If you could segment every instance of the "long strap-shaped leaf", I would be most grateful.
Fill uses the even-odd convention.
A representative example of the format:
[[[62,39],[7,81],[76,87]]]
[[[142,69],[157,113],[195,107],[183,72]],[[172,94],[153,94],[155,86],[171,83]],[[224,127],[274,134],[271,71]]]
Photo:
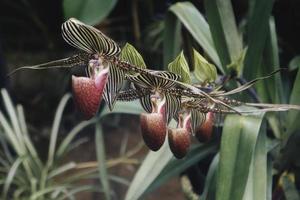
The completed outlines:
[[[72,18],[62,24],[62,35],[65,41],[71,45],[86,52],[91,53],[97,53],[101,55],[111,56],[118,55],[121,51],[120,47],[111,39],[106,36],[101,32],[95,28],[91,26],[85,24],[76,19]]]
[[[127,79],[137,85],[142,88],[166,88],[164,89],[173,87],[176,83],[173,81],[177,81],[180,77],[180,76],[170,72],[162,71],[148,71],[151,73],[146,74],[127,75]],[[153,76],[152,77],[152,73],[154,75],[159,75],[159,76],[167,78],[168,79],[157,78],[159,77]]]
[[[123,81],[125,78],[125,76],[124,71],[115,66],[116,65],[111,64],[109,67],[109,74],[107,82],[104,90],[103,97],[108,106],[111,111],[117,98],[117,96],[123,85]]]

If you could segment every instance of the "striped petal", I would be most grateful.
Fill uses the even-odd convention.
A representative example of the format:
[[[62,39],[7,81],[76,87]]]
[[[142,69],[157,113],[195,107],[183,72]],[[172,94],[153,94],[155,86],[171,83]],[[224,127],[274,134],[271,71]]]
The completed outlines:
[[[140,98],[140,102],[143,108],[146,112],[151,113],[152,111],[151,97],[150,97],[151,95],[149,94]]]
[[[191,111],[191,129],[193,134],[195,134],[196,131],[198,127],[199,127],[204,123],[206,118],[206,114],[198,110],[194,109],[192,110]]]
[[[96,53],[100,55],[111,56],[118,55],[121,51],[120,47],[111,39],[95,28],[91,26],[85,24],[76,19],[72,18],[62,24],[62,35],[65,41],[74,47],[84,51],[88,53]]]
[[[110,65],[109,68],[109,74],[107,83],[104,90],[103,97],[103,98],[107,104],[110,110],[112,110],[117,99],[117,96],[123,85],[123,83],[125,76],[124,71],[113,65]]]
[[[145,74],[128,75],[127,78],[127,79],[137,85],[142,88],[162,88],[167,89],[173,87],[176,83],[173,82],[176,81],[180,78],[180,76],[170,72],[162,71],[164,72],[158,71],[153,71],[148,70],[146,71],[149,73]],[[153,75],[151,74],[160,76],[164,78],[160,78],[156,76],[151,76]],[[166,78],[171,80],[169,80],[163,79]]]
[[[168,93],[165,93],[166,103],[166,110],[165,108],[166,115],[165,113],[167,123],[169,123],[172,119],[172,118],[176,116],[177,113],[181,106],[181,102],[180,98],[174,96]]]

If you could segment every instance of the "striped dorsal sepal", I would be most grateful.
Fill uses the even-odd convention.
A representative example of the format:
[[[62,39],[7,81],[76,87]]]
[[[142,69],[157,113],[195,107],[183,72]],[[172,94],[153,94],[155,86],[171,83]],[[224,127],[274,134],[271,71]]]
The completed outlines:
[[[93,27],[85,24],[78,20],[73,18],[70,18],[70,19],[63,23],[62,26],[62,35],[65,41],[74,47],[84,51],[91,54],[96,53],[100,55],[111,56],[118,56],[121,51],[120,47],[111,39],[105,35],[100,31]]]
[[[119,93],[122,88],[125,77],[125,72],[114,65],[110,64],[109,69],[109,74],[107,82],[104,89],[103,98],[108,106],[110,110],[112,110],[114,106],[116,100]]]

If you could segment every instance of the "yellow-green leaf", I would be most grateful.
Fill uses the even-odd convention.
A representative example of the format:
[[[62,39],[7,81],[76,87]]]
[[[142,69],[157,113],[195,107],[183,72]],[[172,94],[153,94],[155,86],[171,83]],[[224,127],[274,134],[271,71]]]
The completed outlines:
[[[190,71],[188,65],[188,64],[184,56],[183,52],[181,52],[175,59],[175,60],[168,65],[168,69],[169,71],[179,75],[181,76],[181,81],[185,83],[190,83],[191,81],[190,75]]]
[[[140,54],[131,44],[127,43],[126,43],[121,52],[121,59],[126,61],[130,63],[131,64],[135,65],[140,68],[145,69],[146,67],[146,65],[141,55]]]
[[[202,56],[195,50],[194,51],[194,64],[195,68],[194,72],[197,79],[201,82],[213,82],[215,81],[217,77],[217,73],[215,65],[214,65],[210,63]]]

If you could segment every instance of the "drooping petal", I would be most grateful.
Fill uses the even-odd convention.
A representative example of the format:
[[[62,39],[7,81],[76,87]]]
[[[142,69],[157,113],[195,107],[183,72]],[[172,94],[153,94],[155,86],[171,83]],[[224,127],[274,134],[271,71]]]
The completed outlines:
[[[110,64],[109,69],[109,74],[107,82],[104,89],[103,97],[110,110],[112,110],[117,99],[118,94],[121,89],[122,88],[125,77],[125,75],[124,71],[120,69],[116,66],[114,64]]]
[[[142,134],[144,141],[149,148],[154,151],[156,151],[160,149],[163,144],[165,140],[167,129],[167,128],[163,115],[159,113],[154,113],[148,114],[146,113],[142,113],[140,117],[141,129]]]
[[[191,142],[190,135],[187,129],[183,128],[177,128],[175,129],[168,129],[168,138],[170,149],[176,158],[180,159],[184,157],[187,153],[189,149]]]

